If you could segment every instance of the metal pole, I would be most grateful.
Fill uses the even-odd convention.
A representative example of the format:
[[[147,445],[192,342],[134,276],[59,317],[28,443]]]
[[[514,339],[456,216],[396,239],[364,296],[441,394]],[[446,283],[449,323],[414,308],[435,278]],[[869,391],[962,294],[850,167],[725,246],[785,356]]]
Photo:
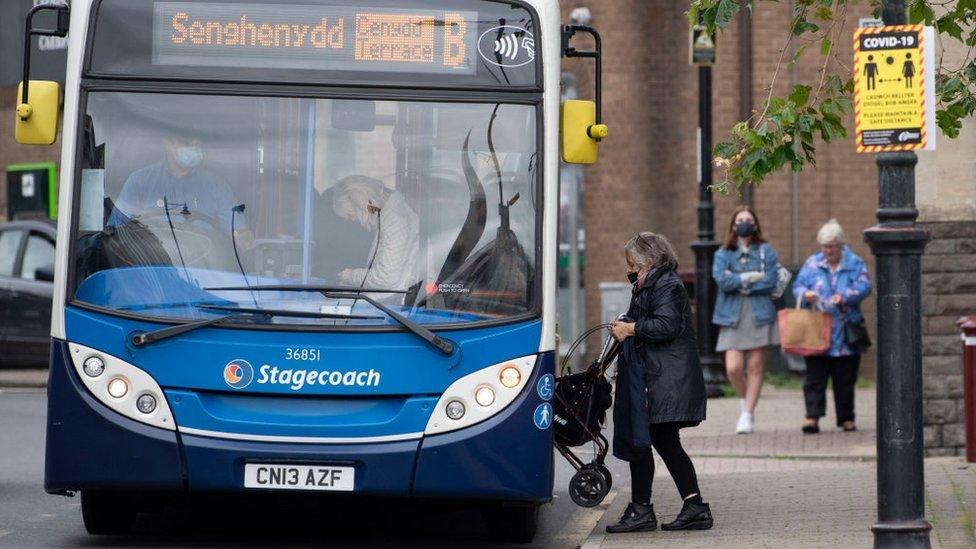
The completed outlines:
[[[914,169],[918,159],[914,152],[886,152],[877,156],[879,191],[878,225],[865,231],[864,236],[876,258],[877,284],[877,475],[878,520],[872,528],[875,548],[928,548],[931,525],[925,520],[922,401],[921,316],[921,257],[928,239],[928,232],[915,226],[918,211],[915,206],[915,182]],[[881,8],[885,25],[898,25],[907,23],[904,0],[884,0]]]
[[[740,75],[739,85],[740,89],[740,120],[750,120],[753,115],[753,95],[752,91],[753,79],[753,38],[751,17],[752,9],[745,9],[740,11],[739,18],[739,41]],[[745,185],[742,190],[742,204],[753,206],[753,190],[752,185]]]
[[[714,220],[714,205],[712,201],[711,126],[711,67],[699,66],[699,126],[698,130],[699,180],[698,227],[697,240],[690,245],[695,254],[695,279],[696,323],[700,359],[704,374],[708,396],[718,396],[721,391],[720,387],[725,378],[721,360],[716,354],[717,333],[712,322],[712,313],[714,309],[717,289],[711,274],[714,255],[720,244],[715,241]]]
[[[569,246],[568,263],[569,320],[568,331],[570,343],[580,335],[580,295],[581,287],[579,241],[579,229],[578,218],[580,214],[581,186],[583,175],[582,166],[575,165],[567,168],[572,177],[564,184],[568,184],[570,196],[567,224]],[[572,356],[569,364],[572,372],[580,372],[582,353],[576,353]]]

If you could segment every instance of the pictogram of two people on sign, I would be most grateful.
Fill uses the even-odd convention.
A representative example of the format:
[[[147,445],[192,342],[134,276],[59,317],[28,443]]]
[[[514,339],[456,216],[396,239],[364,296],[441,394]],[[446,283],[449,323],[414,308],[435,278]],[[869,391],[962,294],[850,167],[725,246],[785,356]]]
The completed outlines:
[[[866,77],[868,90],[874,90],[876,87],[876,79],[880,73],[880,69],[878,63],[874,61],[874,55],[869,55],[862,74]],[[906,53],[904,61],[901,68],[901,75],[904,80],[906,89],[913,88],[913,79],[916,73],[916,68],[911,53]],[[895,56],[889,56],[885,59],[886,65],[895,65]]]

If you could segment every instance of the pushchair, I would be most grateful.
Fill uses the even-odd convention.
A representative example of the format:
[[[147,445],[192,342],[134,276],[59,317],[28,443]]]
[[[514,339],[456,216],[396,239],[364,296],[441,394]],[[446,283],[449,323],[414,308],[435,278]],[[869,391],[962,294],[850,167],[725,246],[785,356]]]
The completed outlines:
[[[605,375],[606,368],[619,355],[620,345],[611,337],[607,338],[598,356],[584,372],[568,373],[568,361],[584,339],[596,331],[607,328],[608,324],[601,324],[585,332],[573,343],[560,366],[560,376],[555,383],[554,400],[555,447],[576,470],[569,484],[569,494],[574,503],[583,507],[594,507],[602,502],[612,486],[612,475],[604,463],[610,445],[601,431],[605,423],[606,413],[612,403],[612,387]],[[595,456],[592,462],[586,463],[569,449],[593,443]]]

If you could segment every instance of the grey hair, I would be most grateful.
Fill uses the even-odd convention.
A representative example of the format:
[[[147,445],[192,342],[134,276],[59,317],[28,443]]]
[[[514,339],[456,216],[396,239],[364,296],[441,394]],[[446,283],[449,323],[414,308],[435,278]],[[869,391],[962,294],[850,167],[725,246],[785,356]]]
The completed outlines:
[[[647,231],[638,233],[625,244],[624,249],[627,258],[635,265],[642,269],[647,269],[661,267],[669,269],[677,269],[678,265],[677,257],[671,244],[663,235]]]
[[[821,245],[825,245],[835,241],[840,244],[846,244],[846,237],[842,227],[836,219],[829,219],[819,230],[817,236],[817,242]]]
[[[338,212],[344,208],[355,208],[364,206],[370,202],[379,207],[382,201],[385,188],[383,182],[377,179],[361,175],[351,175],[344,178],[337,184],[333,198],[333,209]]]

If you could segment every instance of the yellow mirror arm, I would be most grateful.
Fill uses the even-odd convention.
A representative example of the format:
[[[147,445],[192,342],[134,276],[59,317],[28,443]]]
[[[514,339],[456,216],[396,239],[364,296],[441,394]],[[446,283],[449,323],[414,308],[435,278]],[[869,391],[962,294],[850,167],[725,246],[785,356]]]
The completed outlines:
[[[608,135],[608,126],[604,124],[596,124],[590,125],[587,129],[587,133],[589,137],[596,140],[600,140],[606,138]]]
[[[27,103],[22,103],[16,106],[16,113],[18,117],[22,120],[26,121],[30,117],[33,112],[33,109],[31,105]]]

